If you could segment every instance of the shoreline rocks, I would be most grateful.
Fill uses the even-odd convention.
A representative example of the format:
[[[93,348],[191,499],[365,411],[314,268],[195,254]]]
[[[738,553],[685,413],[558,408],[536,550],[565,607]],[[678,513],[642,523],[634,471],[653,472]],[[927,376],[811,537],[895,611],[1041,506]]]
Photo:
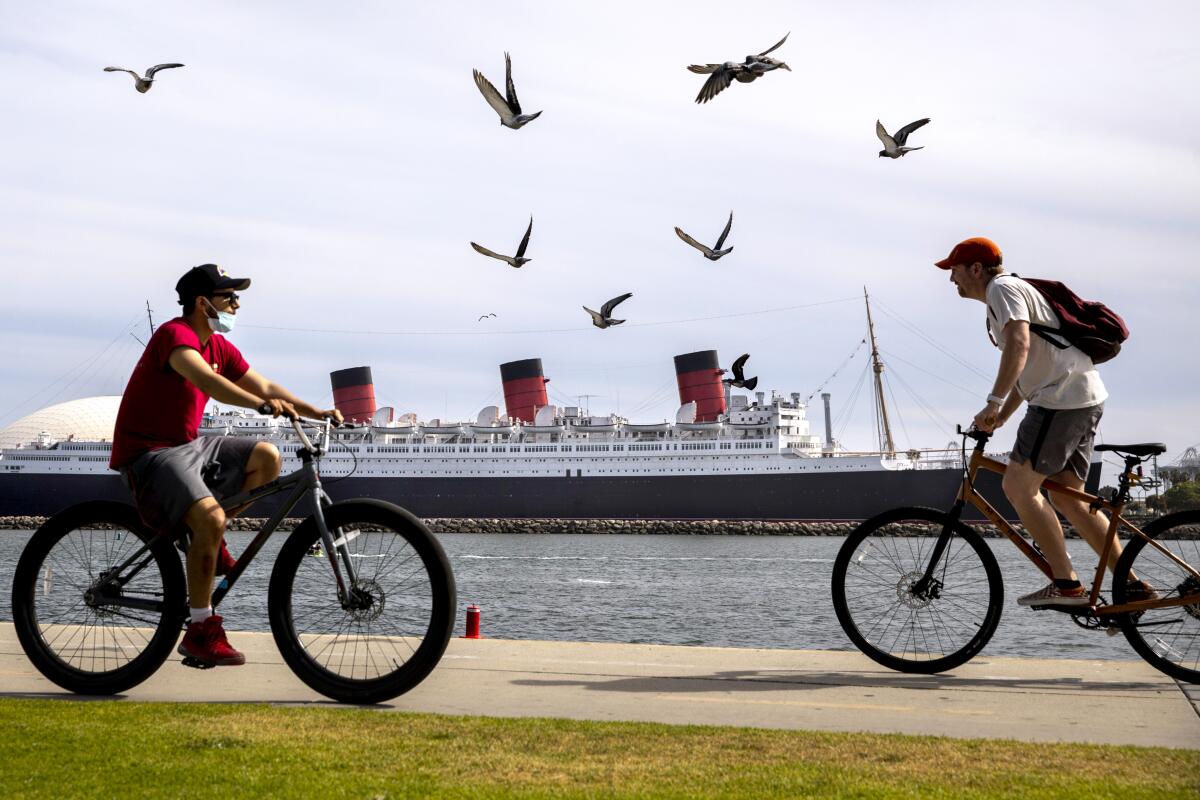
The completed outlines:
[[[794,536],[846,536],[859,524],[853,521],[688,520],[552,519],[508,519],[430,518],[423,521],[436,533],[565,534],[688,535]],[[32,530],[44,523],[47,518],[32,516],[0,516],[0,529]],[[261,518],[233,518],[228,529],[238,531],[257,531],[266,520]],[[970,523],[971,527],[988,539],[1001,536],[992,524]],[[936,533],[929,525],[912,526],[906,535],[921,536]],[[302,520],[290,517],[281,524],[279,531],[292,531]],[[1144,525],[1150,518],[1130,518],[1134,524]],[[1188,538],[1200,538],[1200,526],[1196,526]],[[1079,538],[1068,526],[1068,538]]]

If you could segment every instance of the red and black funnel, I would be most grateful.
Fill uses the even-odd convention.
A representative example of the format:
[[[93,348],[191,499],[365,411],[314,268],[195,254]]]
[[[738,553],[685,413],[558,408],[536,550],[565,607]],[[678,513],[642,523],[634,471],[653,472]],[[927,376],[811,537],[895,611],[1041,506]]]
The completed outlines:
[[[376,409],[376,405],[371,368],[366,366],[333,371],[330,375],[335,407],[347,421],[370,423]]]
[[[706,350],[675,356],[674,360],[681,405],[691,402],[696,402],[696,422],[713,422],[726,411],[725,394],[721,378],[724,372],[719,366],[717,350]]]
[[[541,359],[535,358],[503,363],[500,368],[505,398],[506,412],[510,418],[518,419],[525,423],[534,423],[537,408],[548,405],[548,400],[545,385],[549,380],[544,377]]]

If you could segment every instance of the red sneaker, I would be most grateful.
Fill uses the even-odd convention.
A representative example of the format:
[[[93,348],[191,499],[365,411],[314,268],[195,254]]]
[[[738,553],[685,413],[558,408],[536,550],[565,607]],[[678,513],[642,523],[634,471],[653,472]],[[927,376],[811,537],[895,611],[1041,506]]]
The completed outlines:
[[[223,576],[231,572],[236,563],[236,560],[229,551],[224,538],[222,538],[215,568],[215,576]]]
[[[245,663],[244,655],[232,647],[229,643],[222,625],[223,620],[221,616],[214,615],[201,623],[189,623],[185,634],[176,651],[180,654],[209,666],[241,665]]]

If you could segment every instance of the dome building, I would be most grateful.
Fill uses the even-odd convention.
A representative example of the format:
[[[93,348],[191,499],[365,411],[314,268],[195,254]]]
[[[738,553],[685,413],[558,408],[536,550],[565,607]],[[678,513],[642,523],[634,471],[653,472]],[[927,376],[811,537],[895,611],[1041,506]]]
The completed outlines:
[[[120,394],[77,399],[49,406],[17,420],[0,431],[0,449],[28,446],[39,440],[39,436],[47,433],[51,441],[65,441],[71,439],[85,441],[108,441],[112,439],[117,414],[121,399]]]

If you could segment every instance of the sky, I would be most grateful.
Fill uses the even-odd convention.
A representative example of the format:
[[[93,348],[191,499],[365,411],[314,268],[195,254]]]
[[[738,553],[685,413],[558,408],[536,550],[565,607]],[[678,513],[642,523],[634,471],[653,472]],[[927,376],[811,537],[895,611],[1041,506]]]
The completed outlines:
[[[1120,357],[1100,368],[1110,394],[1100,433],[1104,441],[1164,441],[1169,462],[1200,441],[1195,318],[1200,227],[1200,51],[1193,43],[1200,7],[1189,2],[829,3],[763,2],[732,10],[727,4],[566,3],[336,4],[297,2],[11,3],[0,6],[0,266],[6,281],[0,300],[0,426],[53,402],[122,391],[148,333],[146,302],[157,324],[176,314],[174,283],[189,267],[210,261],[252,281],[231,337],[255,369],[321,406],[331,403],[329,371],[369,364],[380,403],[425,419],[472,420],[485,405],[503,405],[498,364],[541,357],[552,402],[648,422],[674,418],[678,405],[672,356],[715,348],[726,367],[743,352],[761,388],[810,397],[812,430],[823,428],[819,390],[831,392],[837,437],[851,450],[874,448],[863,291],[869,291],[898,446],[940,448],[984,405],[1000,356],[984,334],[984,305],[961,299],[935,262],[966,236],[986,235],[1001,245],[1010,272],[1059,280],[1120,312],[1133,332]],[[739,60],[791,32],[776,55],[792,67],[728,89],[705,106],[692,102],[703,81],[687,64]],[[474,67],[502,88],[506,50],[524,111],[544,114],[519,132],[503,128],[470,79]],[[926,148],[895,161],[877,157],[876,118],[890,130],[923,116],[933,119],[908,142]],[[674,225],[711,244],[733,210],[732,254],[713,264],[674,237]],[[532,214],[531,262],[519,271],[474,253],[468,241],[512,254]],[[626,291],[622,326],[597,331],[583,310]],[[135,68],[180,61],[141,96],[127,74],[101,72],[108,65]],[[1007,447],[1016,431],[1015,419],[997,437]]]

